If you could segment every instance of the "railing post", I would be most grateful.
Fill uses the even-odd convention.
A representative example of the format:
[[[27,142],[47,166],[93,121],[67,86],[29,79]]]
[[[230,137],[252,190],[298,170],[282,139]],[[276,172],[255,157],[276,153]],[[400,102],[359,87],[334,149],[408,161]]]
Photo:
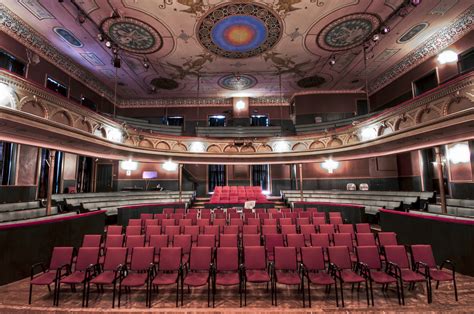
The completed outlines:
[[[182,200],[182,172],[183,164],[179,164],[178,180],[179,182],[178,181],[179,187],[179,202],[183,201]]]
[[[436,163],[436,167],[438,179],[440,197],[441,207],[442,213],[446,214],[447,213],[446,202],[446,196],[444,184],[443,168],[442,160],[441,151],[439,146],[435,146],[437,147],[434,147],[435,151]]]
[[[54,173],[55,160],[56,150],[49,149],[48,166],[48,184],[47,195],[47,199],[46,216],[51,215],[52,194],[53,189]]]
[[[299,166],[299,172],[300,188],[300,200],[301,202],[305,201],[303,199],[303,174],[302,163],[301,163],[297,166]]]

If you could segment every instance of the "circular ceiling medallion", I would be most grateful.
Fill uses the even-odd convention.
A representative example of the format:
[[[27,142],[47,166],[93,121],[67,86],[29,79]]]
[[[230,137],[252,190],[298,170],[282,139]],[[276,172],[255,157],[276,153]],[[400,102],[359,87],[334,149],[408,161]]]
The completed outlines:
[[[317,75],[313,75],[315,76],[306,77],[301,79],[297,81],[297,85],[302,88],[307,88],[318,87],[325,83],[326,81],[326,79]]]
[[[159,50],[163,45],[163,40],[161,35],[154,28],[147,24],[136,19],[125,17],[119,18],[110,18],[104,21],[102,25],[102,30],[122,49],[136,53],[148,54]]]
[[[151,81],[151,85],[152,85],[158,89],[173,90],[179,87],[179,83],[176,81],[172,79],[161,77],[159,77],[152,80]]]
[[[237,90],[235,91],[245,90],[254,87],[257,83],[257,79],[254,77],[250,75],[237,75],[232,74],[221,77],[219,80],[217,84],[221,87],[230,90]]]
[[[211,52],[219,56],[227,58],[246,58],[256,56],[266,51],[274,46],[279,40],[282,34],[282,24],[276,13],[261,4],[253,3],[230,3],[214,9],[201,19],[197,29],[197,35],[200,42],[203,46]]]
[[[366,13],[358,13],[345,16],[327,25],[319,34],[317,38],[317,44],[322,48],[326,50],[333,51],[346,50],[359,45],[366,40],[366,39],[373,31],[379,27],[380,23],[379,19],[374,15]]]

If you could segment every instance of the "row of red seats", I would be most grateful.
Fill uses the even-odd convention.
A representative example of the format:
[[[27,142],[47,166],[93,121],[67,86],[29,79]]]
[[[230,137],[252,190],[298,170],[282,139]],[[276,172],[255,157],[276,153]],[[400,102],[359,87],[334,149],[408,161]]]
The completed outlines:
[[[175,243],[180,237],[190,242],[190,237],[176,236],[172,243],[178,247],[167,248],[168,241],[163,247],[133,247],[130,262],[127,263],[127,248],[108,247],[102,266],[99,262],[100,247],[80,247],[73,273],[71,270],[73,248],[55,248],[49,270],[31,279],[31,285],[55,283],[54,304],[58,305],[61,284],[83,284],[83,306],[88,306],[89,284],[104,285],[114,285],[113,306],[115,301],[115,285],[119,283],[119,307],[122,287],[146,287],[146,305],[151,307],[153,286],[176,284],[176,305],[178,305],[179,286],[181,281],[181,305],[183,301],[183,286],[208,286],[208,307],[210,302],[210,286],[214,301],[217,285],[239,285],[240,299],[242,305],[242,288],[248,283],[271,283],[272,291],[272,304],[277,305],[277,284],[302,286],[304,307],[305,299],[304,278],[307,282],[309,298],[311,301],[310,284],[336,286],[336,304],[340,305],[337,293],[340,284],[341,300],[344,307],[343,284],[365,283],[367,291],[367,301],[369,305],[369,289],[373,306],[372,282],[384,286],[396,283],[399,304],[404,304],[404,295],[403,284],[407,283],[411,286],[418,282],[426,282],[428,303],[432,298],[431,280],[442,281],[453,281],[456,300],[457,294],[454,270],[450,273],[437,268],[430,245],[412,245],[411,250],[412,261],[411,265],[404,246],[393,244],[383,246],[384,259],[386,266],[384,271],[379,250],[376,246],[355,246],[355,259],[348,245],[300,247],[289,244],[272,242],[271,238],[278,235],[268,235],[265,239],[265,246],[244,246],[242,255],[237,247],[187,246]],[[186,255],[184,246],[189,249],[188,261],[183,260]],[[69,265],[63,274],[59,265]],[[159,263],[156,263],[155,254],[158,249]],[[273,261],[268,265],[267,260]]]

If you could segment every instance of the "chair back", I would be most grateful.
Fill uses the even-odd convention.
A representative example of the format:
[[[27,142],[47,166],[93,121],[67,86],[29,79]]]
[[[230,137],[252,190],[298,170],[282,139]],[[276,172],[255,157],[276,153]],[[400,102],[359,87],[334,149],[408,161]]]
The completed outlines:
[[[300,234],[288,234],[286,237],[288,247],[294,247],[298,250],[301,248],[305,246],[305,242],[304,235]]]
[[[360,223],[356,224],[356,232],[359,233],[369,233],[371,232],[370,225],[367,223]]]
[[[277,219],[271,218],[267,218],[269,219],[264,219],[263,222],[264,227],[266,225],[277,225]]]
[[[161,225],[164,227],[171,226],[175,226],[176,224],[175,219],[164,219],[161,221]]]
[[[339,224],[343,224],[343,219],[342,217],[334,216],[329,216],[329,220],[330,224],[338,225]]]
[[[311,236],[311,246],[321,247],[325,249],[326,249],[329,247],[330,243],[330,239],[328,234],[324,233],[312,233]]]
[[[274,264],[275,270],[288,270],[295,271],[298,269],[297,256],[297,252],[295,247],[287,247],[276,246],[274,249]]]
[[[127,248],[142,247],[145,245],[145,236],[143,235],[131,235],[126,237],[126,245],[125,245]]]
[[[180,235],[174,235],[173,240],[173,247],[178,247],[182,248],[182,254],[189,254],[191,249],[192,243],[192,235],[182,234]]]
[[[164,208],[163,210],[163,214],[167,214],[169,217],[169,215],[174,213],[174,208]]]
[[[136,271],[143,271],[148,269],[153,262],[154,258],[154,247],[134,247],[136,248],[132,248],[132,253],[131,258],[130,269]]]
[[[99,234],[85,234],[83,238],[82,247],[100,247],[101,243],[101,235]]]
[[[278,232],[277,226],[276,224],[274,225],[264,225],[260,228],[262,228],[261,232],[263,236],[273,234],[277,234]]]
[[[262,270],[266,269],[267,265],[265,251],[264,247],[260,246],[245,246],[244,249],[244,265],[247,271],[248,270]]]
[[[164,227],[164,233],[168,235],[170,239],[173,239],[174,235],[179,235],[180,233],[181,228],[180,226],[172,225],[168,225]]]
[[[292,219],[293,218],[280,218],[279,221],[280,226],[291,225],[295,224],[294,223]]]
[[[161,248],[163,247],[167,247],[169,239],[168,240],[168,235],[151,235],[150,238],[149,243],[149,247],[154,247],[157,251]]]
[[[273,253],[274,249],[274,247],[284,247],[284,242],[283,235],[279,234],[267,234],[269,235],[265,235],[264,240],[265,238],[265,248],[267,252],[267,254],[269,253]]]
[[[236,234],[221,234],[220,237],[219,242],[219,246],[222,247],[233,247],[237,248],[238,246],[238,235]]]
[[[237,271],[239,267],[239,255],[237,247],[218,247],[216,255],[216,271]]]
[[[358,246],[356,249],[358,261],[365,264],[371,269],[376,269],[378,270],[382,268],[382,266],[378,249],[376,246]]]
[[[297,233],[296,229],[296,225],[289,224],[287,225],[281,225],[281,233],[285,235],[291,234],[295,234]]]
[[[204,234],[209,235],[215,235],[213,236],[218,237],[220,233],[220,226],[218,225],[207,225],[209,226],[204,226]]]
[[[311,234],[315,233],[315,226],[310,224],[306,224],[304,225],[300,225],[300,233],[304,235],[306,241],[307,241],[311,239]]]
[[[335,229],[333,224],[322,224],[318,226],[320,234],[321,233],[333,234],[335,233]]]
[[[231,215],[230,221],[230,225],[233,226],[243,226],[243,220],[239,218],[232,218],[232,217]]]
[[[118,235],[122,234],[123,227],[118,225],[110,225],[106,227],[108,228],[107,229],[106,234],[109,235]]]
[[[133,235],[139,235],[141,234],[141,230],[142,228],[140,224],[140,226],[132,225],[133,226],[128,226],[127,225],[125,234],[128,236]]]
[[[334,245],[337,246],[346,246],[352,253],[353,251],[353,246],[352,235],[349,233],[338,233],[334,234]]]
[[[338,224],[337,227],[339,233],[348,233],[352,235],[355,234],[353,225],[351,224]]]
[[[392,232],[379,232],[377,235],[379,241],[379,245],[381,246],[394,245],[398,245],[398,243],[396,233]]]
[[[313,217],[313,219],[312,220],[314,225],[317,226],[326,224],[326,220],[325,217]]]
[[[388,262],[391,262],[397,265],[402,269],[409,269],[410,267],[408,258],[405,247],[402,245],[385,245],[384,248],[385,255]]]
[[[359,246],[376,246],[376,243],[375,238],[373,233],[358,233],[356,234],[357,244]]]
[[[258,225],[243,225],[242,229],[242,233],[245,235],[246,234],[259,234]]]
[[[244,248],[248,246],[261,246],[261,239],[259,234],[243,234],[242,239],[242,244]]]
[[[328,251],[329,261],[337,266],[338,268],[343,269],[351,269],[352,265],[348,247],[346,246],[333,246],[328,248]]]
[[[314,247],[302,247],[301,250],[301,256],[302,262],[305,267],[308,271],[316,271],[323,270],[325,269],[324,252],[322,247],[317,247],[312,246]]]
[[[212,261],[212,248],[210,247],[192,247],[190,256],[189,269],[191,270],[198,271],[209,270],[210,265]]]
[[[142,219],[129,219],[128,224],[128,226],[141,226],[142,224]]]
[[[160,248],[160,261],[158,267],[159,270],[164,271],[175,271],[179,270],[181,266],[182,260],[183,251],[181,247],[162,247],[164,248]]]
[[[180,219],[179,222],[179,226],[183,227],[185,226],[189,226],[193,225],[193,223],[192,219]]]
[[[160,235],[161,233],[161,226],[157,225],[151,225],[147,227],[145,231],[146,236],[146,240],[149,241],[151,236],[154,235]]]
[[[114,235],[107,234],[105,245],[106,248],[115,247],[121,247],[123,246],[124,238],[124,234]]]
[[[216,245],[216,238],[214,234],[199,234],[197,238],[197,246],[200,247],[207,247],[214,248]]]
[[[419,244],[421,245],[412,245],[411,247],[412,257],[414,262],[420,262],[425,263],[428,267],[432,268],[436,268],[436,262],[433,253],[431,245]]]
[[[300,226],[303,225],[309,225],[310,223],[310,218],[308,217],[299,217],[297,218],[296,219],[296,225]]]
[[[191,226],[185,226],[184,229],[184,234],[188,234],[192,236],[192,241],[195,242],[197,241],[197,238],[199,234],[199,226],[195,225]]]
[[[239,230],[240,226],[236,225],[227,225],[229,226],[224,226],[223,233],[226,234],[239,234]]]
[[[153,219],[153,213],[141,213],[140,215],[140,219],[143,221],[145,221],[149,219]]]
[[[73,257],[74,249],[73,247],[54,247],[53,250],[49,266],[50,271],[51,270],[55,270],[64,265],[70,265],[72,262]]]
[[[126,263],[127,252],[127,248],[123,247],[111,247],[106,250],[105,255],[104,261],[103,268],[106,271],[112,271],[116,270],[119,265],[125,265]]]
[[[100,248],[98,247],[83,247],[79,248],[78,254],[75,266],[75,270],[78,271],[85,271],[91,264],[93,265],[98,264]]]

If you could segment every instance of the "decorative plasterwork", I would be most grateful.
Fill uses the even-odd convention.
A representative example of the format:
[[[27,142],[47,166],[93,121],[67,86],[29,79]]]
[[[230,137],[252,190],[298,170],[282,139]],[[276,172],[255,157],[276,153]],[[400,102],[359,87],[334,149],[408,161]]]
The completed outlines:
[[[294,158],[327,152],[331,153],[349,151],[361,146],[382,144],[392,136],[396,136],[400,139],[414,130],[430,126],[434,131],[450,125],[449,119],[453,119],[453,126],[461,122],[464,117],[474,115],[474,98],[471,93],[474,83],[474,74],[467,74],[424,96],[383,112],[375,117],[362,121],[356,125],[310,135],[253,139],[250,134],[249,139],[241,139],[247,144],[243,146],[235,145],[235,139],[222,139],[191,137],[183,136],[179,137],[138,131],[125,127],[98,114],[69,102],[58,96],[7,73],[0,77],[0,83],[6,84],[13,89],[19,102],[14,108],[0,108],[0,113],[17,114],[21,117],[28,113],[34,123],[43,123],[46,129],[50,131],[54,129],[59,134],[76,130],[81,140],[89,134],[90,140],[99,138],[106,141],[105,147],[120,142],[122,146],[137,152],[154,154],[166,152],[170,156],[193,159],[197,157],[195,153],[187,153],[197,142],[202,148],[202,159],[212,155],[225,160],[231,158],[258,158],[263,155],[268,162],[280,161],[284,158]],[[362,134],[365,128],[371,128],[377,131],[375,137],[364,141]],[[275,152],[273,148],[285,146],[285,151]],[[27,127],[22,133],[29,132]],[[40,117],[35,120],[33,116]],[[14,135],[11,140],[15,140]]]
[[[92,74],[84,70],[81,66],[77,64],[71,59],[61,53],[55,48],[43,37],[32,28],[26,24],[5,6],[4,4],[0,3],[0,30],[10,35],[50,62],[54,64],[65,71],[69,74],[83,83],[87,86],[110,100],[113,100],[113,93]]]
[[[437,32],[413,51],[406,56],[399,62],[388,70],[374,79],[369,84],[369,93],[372,94],[417,65],[427,58],[432,56],[452,44],[466,33],[471,31],[474,18],[474,5],[457,18],[455,22]]]

